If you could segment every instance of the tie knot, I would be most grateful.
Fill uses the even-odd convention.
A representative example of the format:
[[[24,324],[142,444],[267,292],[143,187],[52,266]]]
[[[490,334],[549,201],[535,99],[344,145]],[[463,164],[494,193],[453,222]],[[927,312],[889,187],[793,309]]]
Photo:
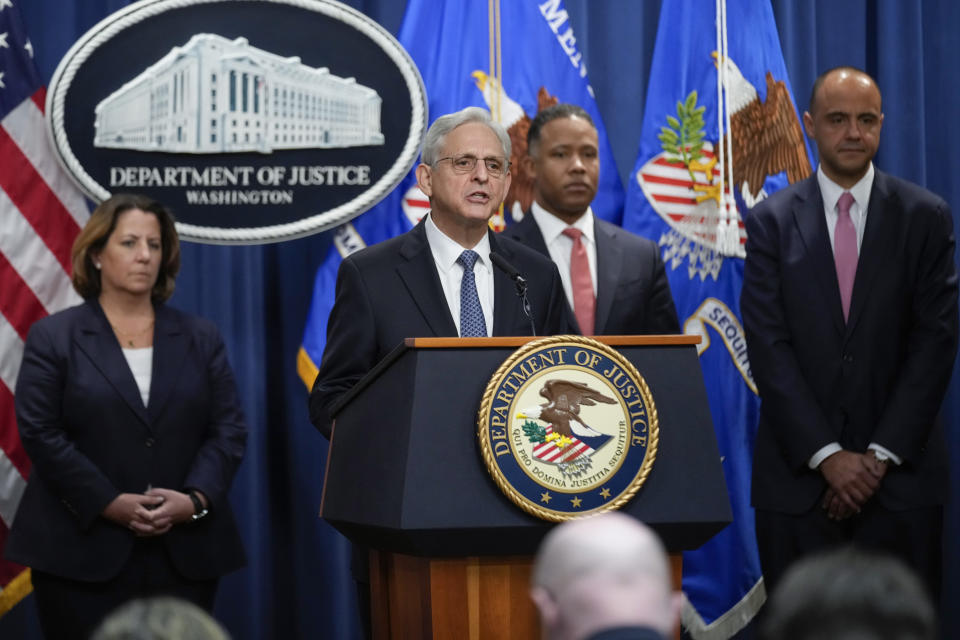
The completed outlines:
[[[853,196],[849,191],[844,191],[838,200],[837,205],[838,213],[841,215],[849,215],[849,211],[851,206],[855,201]]]
[[[472,271],[476,262],[479,258],[479,254],[472,250],[464,250],[460,255],[457,260],[464,268],[465,271]]]
[[[562,232],[562,234],[571,238],[575,242],[580,239],[582,235],[582,231],[574,227],[566,227]]]

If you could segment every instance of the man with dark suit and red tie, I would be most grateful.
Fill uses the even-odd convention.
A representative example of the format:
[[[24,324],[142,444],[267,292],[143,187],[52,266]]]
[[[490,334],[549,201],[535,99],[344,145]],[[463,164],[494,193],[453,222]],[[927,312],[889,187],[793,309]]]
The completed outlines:
[[[528,134],[528,155],[523,161],[528,174],[533,178],[534,200],[531,209],[520,222],[508,228],[504,233],[551,258],[558,265],[569,304],[574,311],[581,333],[585,335],[679,334],[679,325],[663,262],[655,243],[595,217],[590,206],[597,190],[599,171],[598,134],[589,114],[581,107],[562,103],[540,111],[531,124]]]
[[[803,125],[816,142],[821,162],[815,176],[782,190],[757,205],[746,219],[747,240],[741,305],[752,370],[762,401],[754,458],[752,492],[760,557],[768,593],[794,559],[822,548],[850,543],[896,553],[920,574],[936,599],[941,581],[941,531],[947,480],[947,464],[943,426],[937,417],[957,352],[957,281],[951,211],[943,199],[918,186],[876,170],[872,164],[883,121],[880,90],[869,74],[842,66],[824,73],[815,82]]]

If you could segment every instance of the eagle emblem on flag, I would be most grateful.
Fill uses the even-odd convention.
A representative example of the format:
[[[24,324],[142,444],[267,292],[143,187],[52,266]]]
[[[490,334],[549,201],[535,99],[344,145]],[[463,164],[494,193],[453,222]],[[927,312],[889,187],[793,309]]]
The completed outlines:
[[[802,130],[788,89],[783,81],[775,80],[771,72],[766,72],[766,97],[761,101],[757,88],[744,77],[732,59],[719,57],[715,51],[713,57],[724,87],[727,120],[721,120],[719,141],[706,140],[704,115],[705,107],[697,105],[698,93],[694,90],[677,103],[676,114],[668,114],[658,136],[664,150],[648,160],[636,173],[636,179],[650,205],[671,228],[659,240],[665,248],[664,257],[676,269],[685,259],[688,263],[689,277],[717,278],[724,257],[743,257],[746,238],[741,212],[768,196],[762,187],[767,177],[785,173],[789,182],[793,183],[808,177],[811,171]]]

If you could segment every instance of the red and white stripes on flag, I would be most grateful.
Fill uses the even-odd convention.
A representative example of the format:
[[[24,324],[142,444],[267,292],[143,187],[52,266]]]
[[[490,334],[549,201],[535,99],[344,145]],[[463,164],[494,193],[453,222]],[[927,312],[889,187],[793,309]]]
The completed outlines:
[[[40,318],[81,301],[70,283],[70,252],[72,243],[89,216],[85,200],[57,163],[46,134],[43,113],[45,91],[42,87],[0,119],[0,551],[4,544],[28,477],[31,464],[20,443],[14,412],[14,390],[27,333],[31,325]],[[30,591],[29,573],[22,567],[0,559],[0,616]]]
[[[547,440],[534,446],[533,453],[538,460],[557,464],[570,462],[582,455],[590,455],[594,453],[594,449],[580,440],[574,435],[570,435],[561,447],[561,438]],[[548,437],[553,433],[553,425],[548,425],[545,430]]]

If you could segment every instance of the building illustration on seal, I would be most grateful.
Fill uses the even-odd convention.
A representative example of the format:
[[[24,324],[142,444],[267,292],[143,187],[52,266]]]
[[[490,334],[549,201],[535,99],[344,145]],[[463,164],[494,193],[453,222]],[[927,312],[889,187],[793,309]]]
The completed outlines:
[[[270,154],[273,150],[384,145],[380,124],[382,100],[375,90],[356,83],[355,79],[335,76],[325,67],[313,68],[303,64],[298,57],[283,57],[250,45],[246,38],[228,39],[217,34],[197,33],[183,46],[178,46],[96,105],[94,147],[160,152],[191,153],[258,152]]]

